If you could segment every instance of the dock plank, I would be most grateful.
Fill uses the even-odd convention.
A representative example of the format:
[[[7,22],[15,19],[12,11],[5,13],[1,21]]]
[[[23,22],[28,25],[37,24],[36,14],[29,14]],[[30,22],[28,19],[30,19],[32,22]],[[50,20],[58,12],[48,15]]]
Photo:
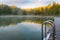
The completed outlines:
[[[58,17],[53,18],[55,19],[55,23],[56,31],[56,36],[55,40],[60,40],[60,18]]]

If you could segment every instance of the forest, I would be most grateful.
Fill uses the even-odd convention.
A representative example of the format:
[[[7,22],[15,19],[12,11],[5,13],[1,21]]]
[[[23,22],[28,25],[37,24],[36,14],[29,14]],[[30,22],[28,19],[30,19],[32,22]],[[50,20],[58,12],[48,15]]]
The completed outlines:
[[[0,15],[34,15],[47,16],[60,16],[60,4],[55,2],[52,3],[54,4],[48,4],[47,6],[39,7],[31,9],[22,9],[15,6],[9,6],[4,4],[0,4]]]

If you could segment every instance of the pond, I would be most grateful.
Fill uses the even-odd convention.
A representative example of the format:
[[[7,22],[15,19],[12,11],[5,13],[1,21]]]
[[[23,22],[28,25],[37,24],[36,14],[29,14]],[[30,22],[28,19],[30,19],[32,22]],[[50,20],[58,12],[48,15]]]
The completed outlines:
[[[20,23],[19,23],[15,25],[11,25],[4,27],[0,27],[0,40],[41,40],[41,24],[37,24],[29,22],[22,22]],[[49,27],[48,26],[48,28],[49,28]],[[47,30],[48,30],[48,29],[47,28]]]
[[[41,19],[41,18],[35,18],[33,17],[33,18],[24,18],[24,19],[23,18],[15,18],[15,17],[14,18],[8,18],[6,17],[6,18],[3,17],[2,16],[0,22],[2,22],[0,23],[1,26],[0,26],[0,40],[43,40],[41,39],[42,36],[41,35],[43,34],[41,33],[41,22],[40,22],[42,20],[43,21],[43,18]],[[48,31],[50,28],[48,26],[46,30],[48,32]],[[6,23],[10,23],[7,26]],[[49,20],[48,18],[46,19],[46,18],[44,20],[47,20],[47,19]],[[15,21],[20,20],[18,22]],[[11,24],[11,21],[13,24]],[[14,20],[13,22],[12,20]],[[45,34],[45,32],[43,32]],[[45,35],[44,35],[45,38]],[[3,20],[3,19],[5,19]],[[41,20],[39,21],[39,20]],[[23,19],[23,20],[22,20]],[[5,20],[5,21],[4,20]],[[4,22],[3,21],[4,21]],[[16,23],[15,22],[16,22]],[[2,23],[2,24],[1,24]],[[14,24],[15,23],[15,24]],[[4,25],[5,24],[5,25]],[[43,30],[44,31],[44,30]]]

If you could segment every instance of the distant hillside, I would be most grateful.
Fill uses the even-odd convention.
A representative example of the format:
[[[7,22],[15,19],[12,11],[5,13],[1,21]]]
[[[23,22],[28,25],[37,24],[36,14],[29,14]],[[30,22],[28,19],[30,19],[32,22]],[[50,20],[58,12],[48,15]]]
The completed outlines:
[[[49,5],[45,6],[38,7],[34,8],[23,8],[23,10],[27,11],[36,10],[40,10],[41,12],[42,8],[45,9],[46,8],[50,9],[51,7],[50,3]]]
[[[18,8],[17,7],[13,5],[14,6],[9,6],[4,4],[0,4],[0,15],[36,15],[49,16],[60,16],[60,4],[54,2],[52,5],[50,4],[46,6],[34,8],[28,8],[24,9]]]

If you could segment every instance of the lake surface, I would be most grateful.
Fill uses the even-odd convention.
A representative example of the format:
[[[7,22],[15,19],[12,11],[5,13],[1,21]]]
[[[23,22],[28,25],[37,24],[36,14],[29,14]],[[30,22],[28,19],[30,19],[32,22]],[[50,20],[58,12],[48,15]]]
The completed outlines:
[[[20,22],[22,23],[18,23],[15,25],[10,25],[3,27],[2,25],[0,28],[0,40],[41,40],[41,24],[37,24],[32,22]],[[48,26],[47,29],[48,31]]]
[[[41,23],[47,20],[53,20],[52,16],[51,18],[47,17],[33,16],[0,16],[0,40],[43,40],[40,38],[42,38],[41,34],[42,36],[41,30],[42,32],[41,27]],[[45,24],[43,28],[44,28],[43,31],[44,36],[43,34],[44,38],[45,36]],[[51,28],[49,27],[47,27],[46,31],[49,32],[47,31]]]

